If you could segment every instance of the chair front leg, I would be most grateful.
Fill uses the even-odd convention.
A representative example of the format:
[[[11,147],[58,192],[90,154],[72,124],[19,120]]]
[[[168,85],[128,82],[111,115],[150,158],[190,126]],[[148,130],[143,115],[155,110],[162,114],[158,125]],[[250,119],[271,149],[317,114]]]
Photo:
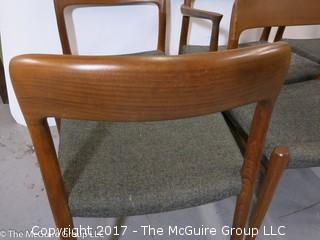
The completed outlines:
[[[69,236],[68,232],[73,229],[73,222],[68,203],[67,193],[66,193],[60,169],[56,152],[54,146],[51,134],[46,119],[36,124],[33,123],[31,124],[27,122],[29,131],[32,138],[33,143],[38,160],[40,168],[43,178],[48,198],[55,222],[58,229],[65,230],[66,234],[60,236],[60,240],[76,240],[71,236]]]
[[[270,100],[258,102],[253,118],[250,132],[246,146],[245,151],[244,162],[241,170],[242,184],[242,190],[238,196],[236,206],[233,223],[233,228],[242,229],[241,234],[232,234],[231,239],[234,240],[243,240],[244,230],[248,221],[249,212],[252,201],[252,197],[254,192],[258,174],[261,164],[261,159],[263,155],[264,142],[267,132],[275,100]]]
[[[278,185],[280,179],[282,175],[288,164],[289,158],[288,148],[280,146],[274,149],[271,155],[270,161],[269,161],[265,177],[264,177],[259,195],[257,201],[255,208],[254,208],[249,226],[250,229],[255,228],[259,229],[260,228],[264,218],[272,200],[275,191]],[[253,240],[257,237],[249,235],[246,238],[246,240]]]

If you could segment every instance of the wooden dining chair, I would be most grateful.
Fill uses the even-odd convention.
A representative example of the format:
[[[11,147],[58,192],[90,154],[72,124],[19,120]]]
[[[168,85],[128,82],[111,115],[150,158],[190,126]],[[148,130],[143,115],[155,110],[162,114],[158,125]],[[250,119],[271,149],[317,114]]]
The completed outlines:
[[[156,51],[144,52],[144,54],[151,55],[157,55],[165,52],[166,28],[166,0],[54,0],[56,16],[60,38],[61,43],[64,54],[72,54],[70,44],[64,12],[67,7],[92,6],[116,6],[149,4],[153,4],[157,6],[158,10],[158,40],[157,47]]]
[[[60,228],[73,228],[72,216],[85,217],[104,217],[127,216],[169,211],[195,206],[238,195],[233,224],[234,227],[244,228],[247,219],[270,117],[290,61],[290,50],[285,42],[275,44],[221,52],[180,56],[112,56],[24,55],[14,58],[10,64],[10,72],[14,88],[31,136],[39,163],[56,225]],[[257,103],[244,159],[239,150],[219,112],[255,102]],[[79,131],[77,127],[69,128],[69,138],[61,139],[59,155],[55,150],[47,121],[47,117],[57,117],[82,127],[87,132]],[[285,148],[279,148],[274,151],[273,157],[279,159],[288,158]],[[139,130],[148,125],[148,134]],[[242,239],[241,235],[233,235],[230,239]],[[202,122],[207,122],[212,125],[204,129]],[[163,128],[169,129],[163,134]],[[257,70],[252,75],[252,69]]]
[[[269,147],[268,153],[273,146],[278,143],[295,146],[296,148],[291,156],[290,167],[308,167],[320,165],[319,153],[317,145],[320,144],[319,131],[320,111],[311,110],[320,103],[319,94],[319,87],[318,74],[312,78],[306,79],[303,78],[293,84],[284,87],[283,92],[280,96],[279,105],[274,115],[274,121],[275,127],[270,131],[269,135],[270,139],[273,143]],[[238,47],[240,35],[244,30],[260,27],[264,27],[262,38],[266,41],[269,37],[270,31],[270,27],[276,26],[280,26],[275,41],[281,40],[284,29],[284,26],[311,25],[320,24],[320,17],[317,10],[320,8],[320,1],[306,0],[303,8],[299,1],[277,1],[275,0],[266,2],[261,0],[236,0],[233,9],[228,46],[229,50]],[[238,118],[242,123],[244,128],[248,131],[249,117],[247,117],[250,111],[245,113],[240,114]],[[282,127],[282,133],[277,132],[278,127]],[[311,70],[306,66],[302,66],[307,71]],[[304,110],[310,112],[310,114],[303,114]],[[310,151],[303,152],[304,147]],[[293,142],[287,138],[288,134]],[[294,94],[296,99],[291,99]],[[316,65],[319,71],[320,65]],[[301,123],[300,127],[295,123]],[[307,127],[304,125],[307,121]]]
[[[303,3],[307,5],[307,8],[302,10],[298,9],[300,13],[301,12],[309,12],[312,14],[309,16],[301,16],[296,17],[291,21],[287,22],[287,25],[282,25],[278,27],[275,38],[274,37],[274,42],[279,41],[284,41],[288,42],[293,51],[298,54],[302,56],[320,64],[320,38],[312,39],[289,39],[283,38],[284,33],[287,26],[308,25],[320,25],[319,17],[316,13],[317,11],[316,9],[320,10],[320,5],[319,1],[313,0],[308,0]],[[269,39],[272,26],[269,26],[264,28],[265,39]],[[291,4],[291,2],[287,1],[288,4]],[[289,17],[286,14],[285,18]],[[294,7],[297,8],[297,6]]]
[[[267,41],[271,31],[271,27],[280,27],[275,39],[280,40],[284,32],[284,26],[313,25],[319,24],[319,1],[315,0],[305,0],[302,7],[299,1],[284,0],[280,1],[273,0],[269,2],[258,0],[259,1],[251,0],[247,1],[241,0],[236,0],[233,7],[233,11],[230,28],[228,47],[230,49],[238,47],[240,35],[244,31],[248,29],[259,28],[264,28],[264,30],[261,39]]]
[[[193,5],[194,0],[185,0],[181,8],[183,19],[181,30],[181,38],[179,48],[180,54],[187,54],[199,52],[204,52],[228,49],[233,49],[239,47],[245,47],[268,43],[269,38],[272,26],[280,26],[275,40],[281,40],[284,29],[284,23],[289,26],[298,25],[306,25],[319,24],[319,17],[317,14],[320,2],[316,0],[308,0],[304,2],[305,7],[299,10],[300,2],[288,0],[284,1],[256,1],[254,0],[250,1],[236,0],[233,7],[231,19],[227,46],[218,46],[219,25],[222,15],[216,12],[212,12],[204,11],[206,16],[211,17],[213,22],[212,36],[216,36],[211,41],[209,46],[203,46],[187,44],[187,37],[189,34],[189,28],[190,16],[194,18],[199,18],[199,11],[203,13],[203,10],[195,9]],[[298,54],[301,52],[311,52],[305,50],[307,47],[300,47],[301,51],[296,51],[292,52],[291,62],[285,84],[290,84],[314,79],[320,76],[320,64],[312,58],[309,59],[305,54]],[[264,28],[260,39],[256,41],[248,43],[240,43],[240,36],[244,31],[256,28]],[[308,55],[316,56],[315,52],[319,52],[319,48],[316,40],[309,40],[313,45],[313,53]],[[295,51],[295,41],[289,40],[289,42]]]
[[[203,19],[210,20],[212,25],[210,41],[210,45],[207,47],[202,48],[201,51],[217,51],[218,49],[219,31],[220,27],[220,23],[223,17],[223,15],[219,13],[197,9],[193,8],[193,4],[194,0],[184,0],[184,4],[181,7],[181,12],[183,16],[182,21],[180,37],[179,50],[179,54],[183,54],[186,46],[188,46],[188,40],[190,25],[190,18],[198,18]]]
[[[274,111],[266,141],[266,146],[264,152],[263,163],[266,168],[266,176],[263,181],[259,198],[256,205],[256,209],[261,209],[256,211],[251,220],[250,227],[259,227],[262,222],[261,216],[265,213],[262,207],[265,203],[261,201],[267,193],[272,197],[271,193],[275,191],[276,183],[277,180],[270,181],[268,174],[273,171],[278,171],[274,163],[268,160],[275,146],[280,145],[284,145],[288,147],[290,155],[289,168],[303,168],[320,166],[320,112],[317,107],[320,103],[320,83],[319,79],[320,71],[320,65],[313,61],[300,55],[297,52],[292,54],[289,74],[285,82],[286,84],[280,94],[276,105]],[[248,29],[259,28],[264,28],[260,41],[252,44],[257,45],[264,44],[269,38],[271,27],[280,27],[275,39],[276,42],[281,39],[286,26],[307,25],[320,24],[320,17],[319,12],[320,2],[315,0],[308,0],[304,1],[302,6],[300,1],[287,0],[283,1],[272,0],[268,1],[260,0],[236,0],[233,7],[227,49],[233,49],[251,44],[239,45],[239,40],[242,33]],[[244,152],[251,124],[251,117],[256,106],[252,105],[231,110],[223,113],[239,143]],[[255,237],[247,236],[246,240],[251,240]],[[259,210],[263,212],[258,214]]]

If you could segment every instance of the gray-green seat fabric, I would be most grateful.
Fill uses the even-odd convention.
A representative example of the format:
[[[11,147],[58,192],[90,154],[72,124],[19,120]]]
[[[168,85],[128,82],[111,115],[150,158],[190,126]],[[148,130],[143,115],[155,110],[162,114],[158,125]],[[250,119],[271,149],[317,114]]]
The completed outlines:
[[[284,84],[288,84],[312,80],[320,76],[320,64],[317,63],[312,61],[307,58],[303,57],[296,53],[292,52],[291,57],[291,61],[287,77]]]
[[[59,153],[59,159],[67,192],[69,193],[69,204],[73,216],[84,217],[104,217],[127,216],[167,211],[200,205],[238,194],[241,187],[240,169],[243,161],[241,154],[223,118],[221,113],[180,120],[142,123],[120,123],[68,120],[62,120],[61,138]]]
[[[291,47],[294,52],[298,53],[298,54],[307,58],[318,63],[320,63],[320,39],[284,39],[284,41],[287,41]]]
[[[320,166],[320,84],[320,80],[313,80],[304,82],[287,85],[284,86],[276,104],[273,114],[270,127],[266,141],[265,156],[269,157],[273,148],[279,145],[284,145],[289,147],[290,158],[289,167],[294,168],[298,168]],[[246,132],[248,132],[251,120],[251,115],[254,110],[254,106],[252,105],[247,106],[235,109],[230,112],[232,117],[237,121]]]
[[[131,56],[162,56],[166,54],[162,51],[158,50],[153,50],[155,51],[147,51],[135,53],[130,54],[126,54],[124,55]]]
[[[316,77],[320,76],[320,64],[319,64],[308,59],[295,53],[292,53],[291,60],[291,62],[286,80],[285,79],[285,84],[289,84],[299,82],[315,79]],[[208,52],[210,47],[206,46],[189,45],[182,48],[182,54],[187,54],[203,52]],[[261,42],[252,42],[238,45],[240,46],[238,47],[243,47],[254,46],[260,44],[267,43],[265,42],[259,41]],[[227,46],[221,46],[220,45],[219,50],[225,50]]]
[[[187,46],[183,46],[182,49],[181,54],[189,54],[198,53],[209,52],[209,46],[193,45],[185,45]]]
[[[62,126],[60,140],[59,159],[67,192],[69,193],[69,204],[73,216],[86,217],[104,217],[127,216],[166,211],[195,206],[238,194],[241,187],[240,169],[242,164],[242,158],[239,150],[221,114],[205,116],[181,120],[144,123],[120,123],[66,120],[62,120]],[[163,55],[165,53],[158,51],[140,53],[132,55]]]

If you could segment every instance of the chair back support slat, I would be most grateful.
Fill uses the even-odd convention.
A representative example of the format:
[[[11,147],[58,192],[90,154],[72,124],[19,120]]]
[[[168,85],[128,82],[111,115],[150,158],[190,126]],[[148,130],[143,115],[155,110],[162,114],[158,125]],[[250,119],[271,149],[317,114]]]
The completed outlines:
[[[130,56],[106,57],[42,55],[26,55],[15,58],[11,63],[11,74],[17,95],[25,117],[27,121],[32,122],[48,117],[83,119],[113,121],[147,121],[175,119],[207,114],[230,109],[237,106],[273,98],[277,95],[287,71],[287,66],[289,62],[289,49],[286,44],[281,43],[277,44],[223,52],[184,56],[158,57],[134,57]]]
[[[234,4],[232,14],[230,26],[228,48],[232,49],[238,46],[240,36],[243,31],[249,29],[265,27],[282,26],[313,25],[320,24],[320,0],[295,0],[297,1],[288,0],[236,0]],[[283,34],[284,28],[280,30],[279,34]],[[281,38],[278,34],[277,39]]]
[[[159,12],[159,20],[158,37],[158,41],[157,50],[165,51],[166,26],[166,0],[54,0],[57,23],[62,47],[62,49],[64,54],[71,54],[71,49],[67,31],[66,20],[65,21],[64,11],[66,7],[72,6],[76,6],[87,5],[87,6],[102,5],[115,6],[126,5],[149,4],[153,4],[157,5]]]

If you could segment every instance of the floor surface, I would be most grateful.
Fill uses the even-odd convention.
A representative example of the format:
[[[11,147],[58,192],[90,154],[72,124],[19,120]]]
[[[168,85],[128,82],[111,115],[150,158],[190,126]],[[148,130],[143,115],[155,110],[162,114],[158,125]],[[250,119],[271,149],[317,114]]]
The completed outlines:
[[[54,227],[53,221],[40,172],[29,136],[26,128],[16,124],[10,115],[8,105],[0,104],[0,239],[27,239],[25,232],[35,226],[44,227]],[[276,232],[281,225],[287,228],[280,228],[280,233],[286,233],[282,236],[263,235],[261,231],[257,239],[263,240],[278,239],[303,240],[320,240],[320,168],[289,170],[285,172],[264,222],[266,233]],[[232,221],[235,198],[231,198],[203,206],[179,211],[127,218],[122,224],[128,226],[125,235],[118,238],[122,240],[128,239],[133,240],[189,239],[191,240],[228,239],[222,232],[222,227],[226,226],[223,233],[227,234]],[[181,227],[190,226],[198,228],[203,226],[216,228],[217,232],[216,236],[178,236],[168,233],[169,226],[176,226]],[[75,218],[75,226],[113,226],[115,219],[99,219]],[[142,225],[165,229],[163,235],[147,232],[145,236]],[[53,128],[53,133],[56,143],[58,138],[57,133]],[[43,237],[38,239],[57,239],[53,237],[47,238]],[[102,239],[117,239],[105,237]],[[17,234],[21,231],[21,238]],[[97,238],[84,238],[88,239],[99,239]]]

